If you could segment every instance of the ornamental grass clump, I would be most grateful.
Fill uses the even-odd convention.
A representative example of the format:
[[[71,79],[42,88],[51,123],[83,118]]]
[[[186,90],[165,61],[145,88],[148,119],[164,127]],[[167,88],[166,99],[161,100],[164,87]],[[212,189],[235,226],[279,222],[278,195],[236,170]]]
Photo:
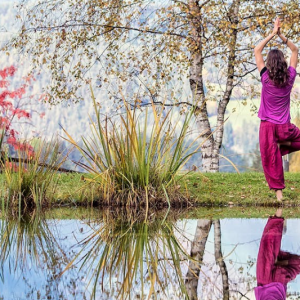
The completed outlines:
[[[124,114],[119,116],[118,120],[100,119],[100,109],[92,92],[95,114],[95,122],[90,116],[91,124],[91,137],[83,136],[81,144],[77,142],[65,130],[66,139],[78,149],[85,160],[77,163],[89,174],[85,179],[90,190],[90,185],[96,186],[94,200],[98,200],[99,204],[110,205],[143,206],[147,208],[151,205],[165,205],[177,202],[187,201],[186,197],[179,193],[178,180],[180,180],[179,171],[193,154],[198,152],[200,145],[195,146],[197,139],[188,142],[187,138],[194,113],[193,108],[186,112],[184,116],[174,117],[174,110],[152,104],[152,106],[142,111],[136,106],[132,106],[124,100]]]
[[[56,186],[57,177],[54,175],[65,160],[64,156],[60,151],[60,143],[56,140],[49,142],[43,141],[38,141],[35,147],[19,149],[17,153],[17,158],[13,162],[7,157],[3,158],[1,170],[4,175],[4,187],[5,193],[2,199],[2,210],[14,216],[21,216],[27,213],[31,213],[35,211],[40,211],[44,208],[50,206]]]

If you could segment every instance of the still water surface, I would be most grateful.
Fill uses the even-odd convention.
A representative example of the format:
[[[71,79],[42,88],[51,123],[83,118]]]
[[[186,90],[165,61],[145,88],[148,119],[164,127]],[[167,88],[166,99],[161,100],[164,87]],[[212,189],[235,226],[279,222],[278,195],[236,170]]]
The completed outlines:
[[[268,275],[276,270],[282,273],[287,272],[291,278],[284,283],[287,288],[287,299],[300,299],[300,277],[296,277],[300,269],[300,258],[298,263],[298,256],[286,256],[278,266],[279,253],[291,253],[300,255],[300,218],[287,218],[285,222],[277,221],[266,228],[268,217],[260,218],[216,218],[216,214],[211,213],[205,218],[187,218],[182,215],[151,215],[147,220],[137,217],[124,218],[113,214],[103,214],[99,217],[75,219],[36,219],[19,222],[6,220],[1,222],[0,285],[0,299],[159,299],[233,299],[255,299],[254,290],[257,285],[257,277],[256,270],[259,251],[263,257],[262,268],[265,272],[271,265],[271,271],[263,276],[269,276],[269,281],[277,278]],[[265,229],[264,247],[259,247]],[[275,256],[275,263],[268,260]],[[288,265],[289,261],[293,261],[292,267]]]

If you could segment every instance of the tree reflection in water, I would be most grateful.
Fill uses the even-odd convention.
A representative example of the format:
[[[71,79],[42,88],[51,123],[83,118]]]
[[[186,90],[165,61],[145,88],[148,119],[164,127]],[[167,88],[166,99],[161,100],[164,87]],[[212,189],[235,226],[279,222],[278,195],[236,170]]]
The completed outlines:
[[[210,219],[204,220],[198,220],[194,240],[191,247],[191,256],[185,282],[186,284],[189,299],[194,300],[198,299],[198,290],[199,280],[201,268],[203,264],[203,258],[205,251],[208,236],[210,232],[212,224],[214,228],[214,252],[216,264],[218,265],[222,279],[222,287],[217,287],[215,278],[207,278],[210,285],[217,288],[217,289],[222,295],[222,299],[227,300],[229,299],[229,284],[228,273],[226,265],[223,256],[221,246],[221,227],[219,219],[212,220]],[[211,293],[207,296],[212,298],[216,296],[215,294]]]

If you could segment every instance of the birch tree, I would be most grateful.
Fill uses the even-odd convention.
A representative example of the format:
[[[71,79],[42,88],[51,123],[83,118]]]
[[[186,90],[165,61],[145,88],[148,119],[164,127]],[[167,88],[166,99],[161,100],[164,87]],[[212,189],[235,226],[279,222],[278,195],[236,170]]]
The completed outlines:
[[[202,220],[198,220],[194,239],[192,243],[191,250],[191,259],[189,263],[189,267],[188,271],[186,275],[185,284],[189,299],[192,300],[198,299],[197,296],[197,290],[200,272],[206,245],[207,240],[212,224],[212,220],[200,219]]]
[[[13,47],[17,49],[31,60],[33,69],[48,69],[52,82],[44,89],[49,96],[49,101],[54,104],[64,101],[81,101],[85,96],[83,89],[87,82],[92,82],[94,87],[99,89],[100,93],[107,93],[113,107],[119,108],[121,101],[120,90],[126,89],[126,100],[141,108],[150,103],[180,106],[183,112],[189,106],[194,106],[198,129],[202,134],[202,157],[203,171],[214,172],[219,171],[219,153],[223,138],[223,127],[227,105],[231,99],[240,99],[244,101],[258,96],[256,86],[258,75],[253,59],[252,48],[259,38],[271,30],[273,19],[278,15],[282,17],[287,37],[293,35],[293,40],[297,42],[299,35],[299,2],[291,0],[270,1],[242,0],[181,0],[165,0],[161,1],[139,0],[121,0],[112,2],[108,0],[75,0],[71,1],[53,0],[40,0],[38,4],[23,0],[19,6],[17,18],[20,22],[20,32],[5,48],[7,53]],[[217,102],[217,123],[209,119],[207,105],[211,101]],[[191,93],[185,98],[182,92],[185,82],[188,82]]]

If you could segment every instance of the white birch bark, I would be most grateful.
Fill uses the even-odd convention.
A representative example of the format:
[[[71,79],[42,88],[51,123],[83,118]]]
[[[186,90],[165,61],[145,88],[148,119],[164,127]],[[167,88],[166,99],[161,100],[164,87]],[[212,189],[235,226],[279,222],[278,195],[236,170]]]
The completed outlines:
[[[192,29],[193,50],[191,51],[190,66],[190,85],[193,97],[193,101],[197,104],[197,109],[195,113],[196,121],[199,131],[202,135],[203,144],[201,148],[202,154],[202,166],[204,172],[218,172],[218,163],[216,166],[215,163],[216,159],[213,160],[214,139],[209,121],[204,90],[203,77],[203,65],[204,63],[202,51],[202,46],[201,13],[201,7],[198,1],[192,0],[188,0],[188,2],[190,13],[190,17],[189,21]]]
[[[211,228],[212,222],[211,220],[201,219],[203,220],[198,220],[195,234],[194,239],[191,246],[191,259],[189,263],[189,268],[186,277],[185,282],[186,288],[188,295],[188,299],[193,300],[197,300],[197,293],[198,281],[204,254],[206,244],[209,233]]]
[[[215,220],[213,221],[214,229],[214,239],[215,257],[217,265],[219,266],[222,278],[223,294],[223,299],[225,300],[229,300],[229,290],[228,273],[226,265],[223,258],[221,246],[221,233],[220,220]]]
[[[227,106],[230,100],[234,86],[234,67],[236,59],[236,52],[238,29],[239,18],[240,0],[234,0],[231,5],[228,15],[231,23],[231,38],[229,42],[229,51],[227,69],[227,73],[226,88],[222,98],[218,106],[216,131],[213,136],[208,116],[204,91],[203,76],[203,70],[204,60],[202,50],[203,50],[201,24],[201,6],[198,1],[190,0],[188,2],[190,10],[190,23],[192,30],[192,39],[195,44],[194,50],[191,51],[190,72],[190,85],[193,96],[194,103],[196,103],[198,108],[195,114],[199,131],[203,134],[202,141],[205,141],[201,147],[202,155],[202,166],[204,172],[219,172],[219,156],[223,138],[225,114]],[[202,6],[206,4],[208,2],[203,2]]]
[[[216,128],[214,148],[212,158],[213,160],[212,165],[216,166],[217,164],[219,167],[219,157],[220,149],[222,144],[223,138],[225,114],[227,106],[230,100],[234,86],[234,75],[235,67],[234,67],[236,59],[236,51],[238,30],[239,18],[240,0],[233,0],[229,13],[231,22],[231,39],[229,42],[229,52],[227,68],[227,77],[226,88],[221,101],[218,106],[217,119],[217,124]]]

